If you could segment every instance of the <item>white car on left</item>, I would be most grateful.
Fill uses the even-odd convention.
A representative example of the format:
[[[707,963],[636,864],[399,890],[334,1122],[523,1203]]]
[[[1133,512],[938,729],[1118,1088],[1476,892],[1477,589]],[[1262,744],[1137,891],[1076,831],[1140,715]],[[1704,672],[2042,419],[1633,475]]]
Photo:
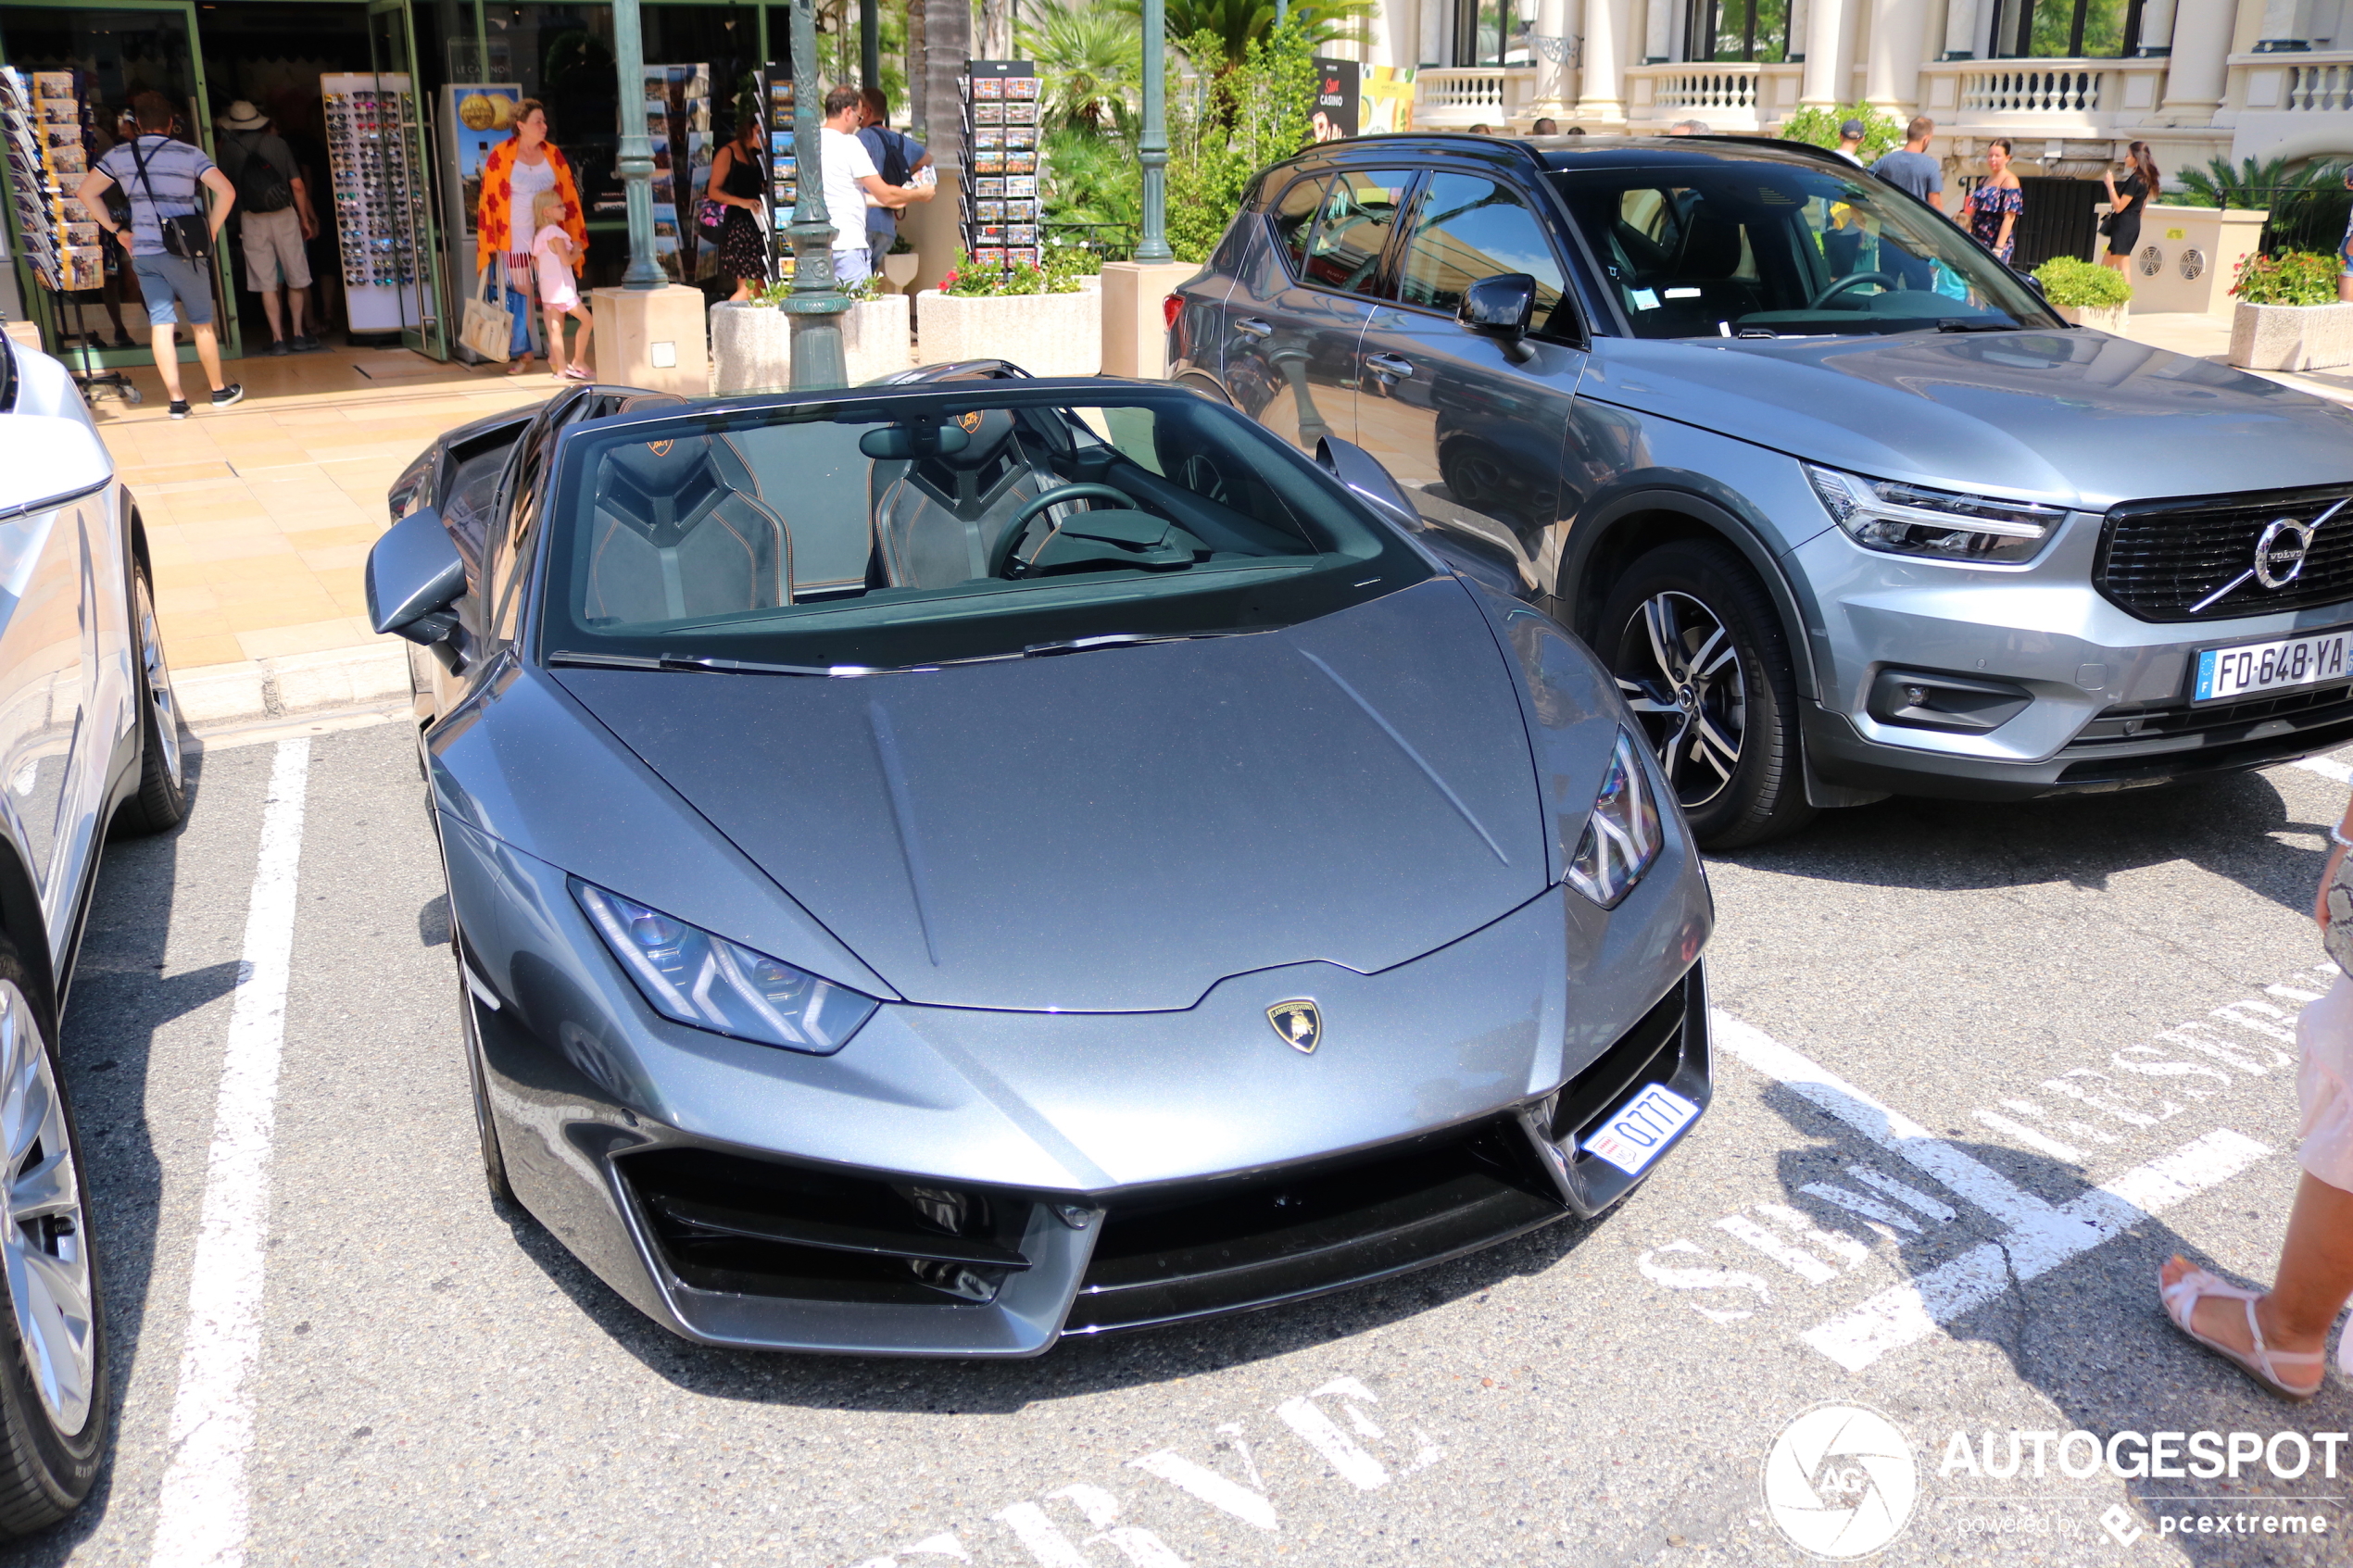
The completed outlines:
[[[111,831],[161,832],[185,817],[185,784],[178,713],[157,623],[148,546],[138,513],[66,368],[48,356],[0,340],[0,1537],[35,1532],[72,1512],[94,1484],[107,1450],[110,1381],[82,1157],[59,1065],[58,1035],[103,845]]]

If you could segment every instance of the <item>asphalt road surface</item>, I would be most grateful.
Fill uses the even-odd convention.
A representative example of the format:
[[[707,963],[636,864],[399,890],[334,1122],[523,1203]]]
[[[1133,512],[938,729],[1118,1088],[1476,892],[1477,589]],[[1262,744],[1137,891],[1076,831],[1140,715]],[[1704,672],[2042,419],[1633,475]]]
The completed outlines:
[[[2281,1403],[2177,1336],[2157,1311],[2155,1272],[2176,1248],[2250,1284],[2268,1279],[2296,1181],[2292,1017],[2328,980],[2306,908],[2347,785],[2323,763],[2194,787],[2007,809],[1897,801],[1829,816],[1801,838],[1715,865],[1718,1086],[1712,1112],[1647,1185],[1600,1223],[1565,1223],[1471,1260],[1305,1305],[987,1365],[736,1355],[691,1347],[642,1319],[482,1186],[455,1022],[446,911],[412,749],[399,723],[207,749],[183,831],[110,848],[64,1040],[91,1172],[120,1417],[112,1467],[79,1518],[0,1562],[1043,1565],[1804,1562],[1797,1538],[1891,1562],[2343,1562],[2353,1507],[2353,1390],[2340,1378],[2308,1406]]]

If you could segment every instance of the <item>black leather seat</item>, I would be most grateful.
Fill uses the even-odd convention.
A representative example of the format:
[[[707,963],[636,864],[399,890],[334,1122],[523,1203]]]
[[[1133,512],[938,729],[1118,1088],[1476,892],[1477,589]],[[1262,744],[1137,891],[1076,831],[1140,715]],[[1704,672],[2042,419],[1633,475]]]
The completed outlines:
[[[872,587],[942,588],[988,575],[990,554],[1017,510],[1052,483],[1042,481],[1027,456],[1013,413],[994,408],[961,417],[970,443],[957,452],[875,462],[869,476],[875,544],[868,582]]]
[[[783,607],[792,602],[791,538],[787,523],[760,495],[757,479],[725,439],[697,435],[649,443],[632,442],[607,454],[599,479],[583,610],[590,620],[632,623],[676,621]]]

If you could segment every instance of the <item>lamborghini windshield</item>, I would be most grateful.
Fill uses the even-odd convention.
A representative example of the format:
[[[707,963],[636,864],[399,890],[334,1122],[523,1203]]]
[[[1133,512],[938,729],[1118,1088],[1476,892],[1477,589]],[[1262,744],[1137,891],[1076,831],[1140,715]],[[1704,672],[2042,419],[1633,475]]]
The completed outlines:
[[[2030,288],[1953,223],[1864,172],[1784,161],[1724,161],[1667,168],[1579,169],[1554,175],[1555,182],[1638,337],[1653,338],[1817,335],[2055,327],[2062,324]]]
[[[1428,571],[1410,547],[1368,520],[1334,483],[1235,414],[1188,392],[1094,395],[1087,406],[1024,383],[995,382],[633,422],[606,433],[585,426],[567,443],[549,511],[539,651],[549,661],[728,660],[804,668],[909,666],[1113,639],[1203,635],[1272,629],[1330,612],[1417,581]]]

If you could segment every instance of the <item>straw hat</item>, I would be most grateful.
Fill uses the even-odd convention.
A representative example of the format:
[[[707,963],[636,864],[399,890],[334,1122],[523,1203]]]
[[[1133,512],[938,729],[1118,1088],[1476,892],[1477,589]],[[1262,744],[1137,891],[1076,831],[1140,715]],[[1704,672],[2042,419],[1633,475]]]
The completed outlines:
[[[240,99],[233,102],[225,112],[217,118],[216,124],[220,130],[240,132],[259,130],[269,123],[269,119],[248,101]]]

